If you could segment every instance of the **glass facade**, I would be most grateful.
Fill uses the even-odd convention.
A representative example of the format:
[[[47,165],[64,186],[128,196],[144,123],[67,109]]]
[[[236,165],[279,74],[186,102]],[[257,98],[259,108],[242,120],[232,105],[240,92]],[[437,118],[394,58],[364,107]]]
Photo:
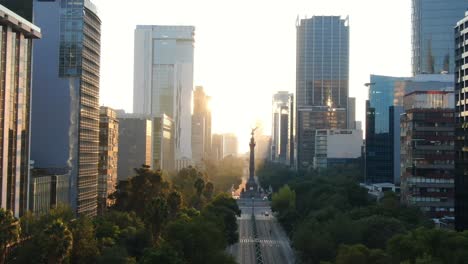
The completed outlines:
[[[32,158],[35,162],[37,168],[54,169],[68,168],[70,172],[70,200],[72,208],[79,214],[93,216],[97,214],[98,169],[99,155],[99,103],[101,22],[97,14],[96,8],[90,0],[54,0],[46,1],[34,0],[34,18],[36,23],[47,30],[48,34],[39,45],[35,46],[34,73],[34,86],[38,90],[32,96],[34,117],[32,121]],[[47,70],[42,69],[45,64],[49,65]]]
[[[29,167],[30,107],[31,85],[31,63],[32,39],[41,38],[40,29],[0,5],[0,10],[4,15],[0,22],[0,147],[0,206],[13,212],[16,217],[23,215],[28,208],[29,182]],[[18,23],[24,25],[18,28]]]
[[[296,124],[297,146],[297,167],[309,167],[313,165],[315,133],[315,129],[347,128],[347,111],[349,76],[349,29],[348,20],[337,16],[315,16],[309,19],[301,19],[297,26],[296,81],[296,104],[298,120]]]
[[[436,218],[454,215],[454,145],[455,137],[453,99],[453,92],[431,91],[427,92],[416,92],[406,95],[404,99],[405,112],[401,117],[401,200],[406,204],[419,207],[431,217]]]
[[[457,21],[464,17],[464,13],[468,6],[468,0],[412,0],[412,43],[413,75],[427,73],[431,74],[444,72],[454,73],[454,46],[453,29]]]
[[[118,140],[119,136],[118,132],[119,128],[119,124],[117,118],[116,113],[113,109],[106,107],[100,107],[100,121],[99,144],[99,169],[98,192],[98,213],[101,214],[105,211],[107,207],[112,205],[112,201],[107,197],[116,191],[115,190],[117,183]]]
[[[455,54],[455,115],[456,124],[455,165],[455,228],[460,231],[468,229],[468,142],[468,103],[466,99],[468,98],[468,51],[466,45],[468,38],[468,12],[465,18],[459,21],[455,29],[455,43],[456,47]]]

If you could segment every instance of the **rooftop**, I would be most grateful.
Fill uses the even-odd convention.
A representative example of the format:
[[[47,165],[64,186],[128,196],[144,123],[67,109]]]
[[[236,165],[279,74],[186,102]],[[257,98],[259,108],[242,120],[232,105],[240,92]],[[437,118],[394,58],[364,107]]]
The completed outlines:
[[[15,30],[19,31],[29,38],[40,38],[42,37],[40,28],[15,13],[2,5],[0,5],[0,23],[8,25],[14,28]]]

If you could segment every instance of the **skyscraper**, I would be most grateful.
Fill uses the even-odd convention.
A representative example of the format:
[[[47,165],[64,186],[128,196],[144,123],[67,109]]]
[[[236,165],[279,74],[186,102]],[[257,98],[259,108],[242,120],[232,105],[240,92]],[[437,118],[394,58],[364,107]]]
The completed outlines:
[[[463,18],[457,23],[455,29],[455,43],[456,47],[455,54],[455,118],[456,122],[455,127],[456,131],[455,152],[455,228],[460,231],[468,229],[468,109],[466,106],[466,101],[468,97],[466,90],[468,86],[468,75],[465,73],[468,65],[468,52],[465,48],[466,39],[468,32],[468,11]]]
[[[312,166],[315,152],[315,129],[345,129],[347,125],[347,112],[349,77],[349,26],[348,19],[343,19],[338,16],[315,16],[311,18],[298,21],[297,28],[296,81],[296,111],[297,163],[298,167],[307,168]]]
[[[0,64],[1,73],[0,78],[0,159],[0,207],[12,211],[16,217],[21,216],[28,208],[28,198],[30,178],[29,170],[30,120],[31,70],[31,62],[32,40],[41,37],[41,29],[4,7],[0,4],[0,28],[1,34],[0,45],[1,49]]]
[[[273,94],[272,107],[272,132],[271,159],[277,161],[281,162],[286,163],[288,155],[289,146],[289,125],[290,96],[292,96],[289,92],[281,91]]]
[[[35,162],[35,167],[43,169],[68,169],[70,177],[70,198],[71,206],[77,214],[96,215],[97,209],[98,162],[99,134],[99,102],[101,21],[98,16],[96,6],[89,0],[34,0],[33,10],[35,23],[43,28],[43,39],[34,46],[32,108],[32,132],[31,157]]]
[[[403,99],[406,94],[416,91],[427,91],[431,90],[440,91],[449,91],[453,90],[453,75],[447,74],[425,74],[412,77],[395,77],[375,75],[371,75],[370,80],[369,99],[366,108],[366,181],[371,183],[398,182],[400,177],[399,165],[400,161],[400,114],[402,113]]]
[[[201,86],[197,86],[194,92],[194,107],[192,119],[192,151],[194,163],[198,166],[203,166],[203,161],[209,158],[211,154],[211,147],[212,143],[211,140],[212,136],[211,129],[212,122],[211,113],[209,106],[210,97],[207,96]]]
[[[192,125],[191,110],[193,82],[194,48],[194,27],[190,26],[137,26],[135,33],[134,68],[134,102],[133,107],[134,113],[148,115],[154,117],[164,114],[173,119],[174,130],[175,152],[176,160],[186,161],[192,159],[191,140],[191,129]]]
[[[112,205],[109,195],[115,192],[117,181],[118,155],[119,125],[116,112],[112,108],[102,106],[100,109],[100,123],[99,146],[100,144],[99,153],[99,168],[98,191],[98,211],[101,215],[108,206]]]
[[[458,20],[464,17],[464,13],[468,6],[468,0],[412,0],[412,53],[413,75],[425,73],[434,74],[445,72],[454,73],[454,48],[453,27]]]
[[[454,142],[455,138],[454,131],[454,91],[415,91],[404,96],[404,113],[401,117],[401,202],[418,207],[433,218],[437,218],[454,215]]]

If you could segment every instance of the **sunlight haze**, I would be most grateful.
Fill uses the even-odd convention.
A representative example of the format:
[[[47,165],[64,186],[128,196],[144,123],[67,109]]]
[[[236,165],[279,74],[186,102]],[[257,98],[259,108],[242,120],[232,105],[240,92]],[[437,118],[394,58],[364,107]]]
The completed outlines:
[[[363,84],[369,81],[369,74],[401,76],[410,76],[411,70],[410,1],[404,0],[385,1],[375,0],[288,1],[262,0],[211,1],[207,0],[187,1],[178,0],[168,1],[133,0],[131,5],[125,5],[123,1],[93,0],[98,8],[102,24],[101,104],[132,112],[133,81],[134,31],[136,25],[195,25],[195,47],[194,86],[202,85],[212,98],[213,124],[213,133],[233,132],[239,136],[239,148],[241,152],[247,151],[249,134],[257,119],[264,123],[264,132],[270,134],[271,110],[271,98],[273,93],[281,90],[295,92],[296,30],[295,26],[298,15],[302,18],[318,15],[334,15],[349,16],[351,41],[350,48],[350,96],[357,98],[356,119],[363,121],[367,91]]]

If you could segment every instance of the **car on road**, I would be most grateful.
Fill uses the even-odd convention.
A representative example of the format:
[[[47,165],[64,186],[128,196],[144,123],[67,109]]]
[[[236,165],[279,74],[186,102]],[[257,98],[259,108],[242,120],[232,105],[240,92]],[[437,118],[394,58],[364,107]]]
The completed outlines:
[[[264,214],[265,216],[269,216],[269,212],[265,211]]]

